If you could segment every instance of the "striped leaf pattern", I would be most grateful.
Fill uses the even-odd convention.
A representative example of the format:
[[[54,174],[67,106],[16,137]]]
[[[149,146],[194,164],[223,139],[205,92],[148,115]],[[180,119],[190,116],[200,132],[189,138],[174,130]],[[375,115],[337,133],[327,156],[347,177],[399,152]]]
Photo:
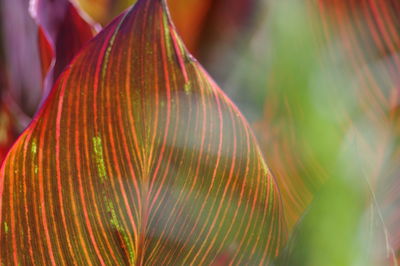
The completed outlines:
[[[398,53],[400,49],[400,2],[395,0],[351,0],[347,1],[341,0],[318,0],[318,9],[324,29],[323,34],[326,42],[333,43],[335,40],[340,42],[340,47],[343,51],[351,68],[354,72],[358,82],[358,91],[360,103],[363,107],[365,112],[369,112],[372,119],[379,121],[381,116],[386,114],[398,97],[398,92],[395,88],[394,84],[398,82],[398,75],[400,67],[400,58]]]
[[[278,187],[280,188],[288,230],[291,234],[292,230],[303,216],[313,199],[314,195],[328,179],[328,175],[324,169],[319,163],[314,154],[310,152],[307,155],[310,161],[305,163],[305,156],[299,151],[310,148],[300,141],[301,136],[296,135],[293,119],[290,112],[293,112],[288,105],[281,105],[287,107],[289,112],[285,114],[285,122],[289,124],[284,126],[272,120],[266,115],[263,120],[254,125],[254,129],[260,140],[260,146],[266,157],[271,171],[276,179]]]
[[[165,3],[159,0],[140,0],[135,6],[120,16],[90,42],[61,76],[41,111],[11,150],[1,170],[0,183],[0,265],[81,265],[86,262],[92,265],[207,265],[224,263],[243,264],[267,264],[278,252],[285,239],[284,221],[277,187],[264,162],[249,126],[237,109],[184,47],[169,19]]]

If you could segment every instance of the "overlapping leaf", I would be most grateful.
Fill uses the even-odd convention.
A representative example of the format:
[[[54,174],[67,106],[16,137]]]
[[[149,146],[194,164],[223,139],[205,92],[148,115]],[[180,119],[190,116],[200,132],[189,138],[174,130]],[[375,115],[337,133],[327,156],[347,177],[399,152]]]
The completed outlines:
[[[354,78],[352,86],[355,87],[355,96],[361,115],[357,117],[349,115],[349,120],[352,120],[352,128],[358,135],[360,150],[360,157],[368,161],[365,171],[369,183],[380,214],[389,240],[387,257],[391,260],[393,251],[399,253],[400,248],[399,215],[399,205],[398,188],[400,180],[398,175],[399,159],[399,151],[398,140],[399,136],[398,123],[399,115],[398,111],[399,99],[398,85],[399,81],[400,59],[399,55],[400,47],[400,2],[393,0],[363,0],[337,1],[317,0],[320,15],[324,26],[324,43],[330,43],[335,42],[344,53],[348,67],[353,74]],[[336,56],[333,52],[331,60],[335,60]]]
[[[9,89],[10,83],[6,65],[4,46],[3,40],[3,36],[0,35],[0,164],[2,163],[6,156],[9,150],[16,139],[18,131],[18,124],[16,120],[17,116],[12,114],[10,111],[10,106],[6,100],[10,97],[8,89]],[[2,9],[0,5],[0,14]],[[2,24],[0,20],[0,29]]]
[[[0,163],[2,163],[7,153],[11,147],[16,138],[16,134],[14,126],[12,117],[6,107],[3,103],[1,103],[0,110]]]
[[[51,66],[54,55],[54,53],[52,47],[47,38],[42,28],[39,28],[38,33],[38,43],[40,60],[41,64],[42,80],[44,81],[49,70]]]
[[[33,0],[31,3],[31,13],[35,18],[39,26],[39,50],[41,59],[42,73],[45,77],[44,84],[44,94],[43,98],[47,97],[57,78],[80,50],[94,35],[92,28],[79,14],[73,5],[67,0],[54,1],[42,0]]]
[[[227,53],[232,49],[237,48],[238,43],[246,40],[248,32],[257,18],[261,0],[167,0],[171,10],[171,15],[176,26],[177,30],[190,52],[201,58],[203,62],[209,63],[208,68],[213,67],[214,72],[220,73],[224,71],[223,63],[216,65],[221,58],[229,60]],[[80,7],[96,21],[104,26],[111,21],[116,15],[132,4],[137,0],[76,0]]]
[[[315,22],[304,1],[291,0],[283,2],[272,1],[269,7],[270,13],[264,31],[260,31],[261,40],[267,43],[269,48],[269,53],[264,53],[265,59],[270,63],[262,65],[267,74],[263,83],[265,93],[260,95],[265,97],[264,110],[261,120],[254,124],[255,131],[260,140],[261,147],[281,191],[289,230],[298,222],[311,202],[314,195],[327,179],[329,173],[327,169],[334,160],[338,141],[333,123],[321,116],[312,99],[313,89],[311,85],[315,70],[318,50],[314,41],[315,37],[313,30],[310,25]],[[264,38],[265,31],[269,32],[268,39]],[[258,54],[257,50],[253,54],[257,58]]]
[[[6,265],[88,263],[107,265],[113,264],[160,265],[183,264],[207,265],[221,262],[265,264],[276,255],[285,238],[283,219],[277,187],[262,158],[249,127],[242,116],[197,62],[188,54],[170,22],[163,2],[159,0],[141,0],[101,32],[79,55],[61,77],[41,112],[15,145],[3,166],[0,179],[0,262]]]
[[[7,91],[11,98],[23,113],[29,116],[35,113],[41,94],[41,87],[40,64],[36,46],[37,35],[36,26],[28,11],[29,2],[24,0],[16,0],[14,1],[1,1],[0,5],[1,19],[0,25],[1,27],[1,45],[4,50],[4,62],[5,69],[4,73],[7,80],[7,88],[2,88],[3,91]]]
[[[276,110],[269,109],[266,114],[263,120],[254,125],[254,128],[259,137],[261,148],[267,159],[270,168],[276,180],[281,192],[282,196],[285,214],[288,226],[290,231],[297,224],[314,198],[314,195],[321,187],[328,178],[326,172],[320,164],[310,148],[304,141],[303,136],[299,136],[294,120],[290,107],[286,105],[286,109],[282,112],[286,118],[285,125],[280,118],[272,118],[270,114],[276,114]]]
[[[198,39],[202,32],[205,22],[205,20],[211,8],[216,1],[208,0],[198,0],[194,1],[178,0],[170,0],[168,2],[171,7],[171,14],[174,19],[174,22],[187,47],[193,52],[197,50],[198,43]],[[104,25],[111,21],[111,20],[123,10],[136,2],[136,0],[98,0],[94,1],[82,0],[77,0],[82,9],[86,11],[94,20]]]
[[[358,95],[365,112],[378,117],[385,113],[392,103],[397,102],[398,95],[395,88],[391,87],[391,83],[397,82],[399,69],[399,57],[398,53],[400,46],[400,40],[399,36],[400,26],[400,20],[398,14],[400,7],[400,2],[393,0],[389,0],[379,1],[375,0],[369,1],[365,0],[337,1],[318,0],[319,13],[324,24],[324,30],[325,42],[339,41],[340,47],[344,52],[356,75],[359,81]],[[381,68],[377,71],[378,64]],[[375,112],[369,112],[372,108]]]

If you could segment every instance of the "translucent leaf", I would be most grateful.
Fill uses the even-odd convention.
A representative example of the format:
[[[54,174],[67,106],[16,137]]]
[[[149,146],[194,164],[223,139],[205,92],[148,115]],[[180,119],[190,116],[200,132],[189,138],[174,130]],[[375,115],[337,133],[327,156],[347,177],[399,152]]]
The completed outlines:
[[[189,55],[170,22],[164,3],[158,0],[142,0],[114,21],[86,46],[60,78],[40,113],[14,146],[3,166],[0,179],[0,262],[6,265],[85,263],[112,265],[130,264],[143,265],[157,265],[184,264],[206,265],[227,261],[237,264],[266,264],[276,256],[286,236],[279,196],[276,185],[265,164],[247,122],[194,58]]]

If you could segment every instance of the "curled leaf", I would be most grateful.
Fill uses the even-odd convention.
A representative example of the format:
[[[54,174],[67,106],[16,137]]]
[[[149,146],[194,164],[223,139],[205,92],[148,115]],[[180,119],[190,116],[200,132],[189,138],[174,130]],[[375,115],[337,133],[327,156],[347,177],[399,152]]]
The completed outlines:
[[[45,80],[47,73],[48,73],[51,66],[52,60],[54,55],[53,50],[42,28],[39,27],[38,34],[38,41],[39,53],[41,65],[42,77],[43,81]]]
[[[37,29],[35,24],[28,12],[28,1],[22,0],[17,0],[13,1],[0,1],[0,14],[1,19],[0,23],[1,31],[1,54],[4,48],[4,61],[0,62],[5,68],[2,72],[7,80],[7,87],[0,88],[2,95],[4,91],[11,95],[14,102],[25,115],[30,116],[34,114],[37,109],[38,102],[40,101],[41,87],[40,63],[37,51]]]
[[[67,0],[52,1],[48,0],[31,0],[31,11],[32,15],[36,20],[39,26],[39,46],[42,68],[42,72],[46,77],[44,83],[44,93],[43,100],[47,97],[55,82],[64,69],[81,49],[94,35],[94,31],[90,25],[82,18],[74,6]],[[53,58],[51,65],[48,61]]]
[[[40,113],[14,146],[2,168],[0,179],[0,262],[6,265],[31,264],[81,264],[85,262],[104,265],[134,264],[139,265],[207,265],[227,261],[237,264],[267,264],[278,252],[285,238],[285,231],[277,187],[264,162],[247,122],[198,63],[188,54],[170,21],[164,3],[159,0],[142,0],[114,21],[86,46],[60,78]]]

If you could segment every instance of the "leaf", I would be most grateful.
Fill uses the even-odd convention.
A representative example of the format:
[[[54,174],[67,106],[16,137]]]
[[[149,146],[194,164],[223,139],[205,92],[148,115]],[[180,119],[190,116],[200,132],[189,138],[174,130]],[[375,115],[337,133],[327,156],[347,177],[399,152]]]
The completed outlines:
[[[216,61],[220,61],[221,56],[226,61],[238,50],[240,45],[248,39],[248,34],[254,25],[262,1],[256,0],[168,0],[172,16],[178,32],[182,38],[186,46],[191,53],[210,63],[205,67],[211,68]],[[92,17],[94,20],[103,25],[108,23],[118,14],[132,4],[137,0],[77,0],[79,7]],[[222,64],[216,67],[215,72],[228,72]]]
[[[263,62],[258,81],[264,88],[265,93],[253,93],[260,98],[264,98],[264,113],[261,120],[254,123],[253,127],[260,141],[260,146],[281,192],[286,220],[290,232],[304,214],[312,201],[315,194],[328,179],[330,169],[337,155],[337,150],[341,140],[337,136],[336,124],[325,116],[321,116],[321,112],[314,100],[315,93],[313,88],[315,69],[319,67],[317,60],[320,51],[316,48],[313,23],[317,23],[305,2],[301,0],[286,1],[271,1],[268,7],[269,14],[265,27],[256,38],[261,43],[268,43],[269,47],[262,61],[259,46],[254,46],[252,56],[255,62]],[[328,114],[335,113],[336,109],[329,109]],[[325,90],[326,86],[319,88],[320,92]],[[243,70],[250,69],[245,63]],[[322,101],[324,97],[319,97],[317,101]]]
[[[24,114],[29,116],[34,114],[40,100],[41,88],[40,62],[37,53],[37,28],[34,22],[28,12],[28,1],[24,0],[16,0],[14,1],[1,1],[0,6],[1,17],[0,24],[2,32],[1,45],[4,50],[5,61],[3,62],[6,70],[5,74],[8,82],[7,87],[7,91]]]
[[[249,126],[237,109],[184,47],[169,19],[164,4],[159,0],[142,0],[107,27],[86,46],[60,78],[40,113],[16,143],[2,167],[0,182],[0,262],[6,265],[31,264],[80,264],[87,263],[109,265],[133,264],[140,265],[169,265],[184,264],[207,265],[227,260],[235,264],[265,264],[276,256],[285,238],[283,216],[277,187],[264,162]]]
[[[364,112],[368,112],[371,119],[379,121],[381,115],[385,113],[387,109],[392,107],[390,105],[398,101],[398,93],[396,87],[391,87],[392,83],[398,80],[397,74],[400,66],[400,57],[399,53],[400,49],[400,21],[398,15],[400,8],[400,3],[395,0],[386,0],[382,1],[374,0],[368,1],[364,0],[338,1],[318,0],[319,11],[324,29],[324,37],[322,41],[326,43],[336,41],[343,51],[348,63],[358,80],[357,89],[357,95]],[[380,64],[381,70],[376,71],[377,64]],[[333,52],[330,56],[336,56]]]
[[[5,158],[7,153],[16,139],[16,131],[14,127],[15,127],[13,119],[10,113],[7,109],[5,104],[2,102],[0,102],[0,163],[2,163]]]
[[[288,109],[282,110],[282,118],[275,117],[271,119],[270,114],[266,114],[263,120],[254,125],[254,130],[258,136],[260,142],[260,146],[268,161],[271,170],[281,191],[285,215],[289,230],[290,232],[301,218],[313,200],[315,194],[328,179],[327,174],[303,139],[301,135],[296,131],[295,124],[290,107],[286,106]],[[276,112],[276,110],[269,109],[268,111]],[[286,119],[285,124],[283,124],[282,119]]]
[[[399,163],[399,140],[400,133],[398,125],[399,117],[399,108],[398,74],[400,67],[400,21],[399,17],[400,7],[400,2],[395,0],[369,0],[335,1],[321,0],[317,1],[324,31],[324,37],[321,41],[329,45],[333,43],[342,50],[346,59],[346,68],[353,75],[354,101],[359,115],[347,114],[351,120],[351,129],[357,133],[358,148],[360,152],[358,158],[365,161],[364,169],[371,192],[372,203],[377,209],[382,226],[387,238],[385,258],[394,265],[393,256],[394,254],[400,262],[400,233],[399,226],[400,220],[398,214],[400,208],[398,195],[399,179],[398,175]],[[337,61],[337,53],[330,53],[330,61]]]
[[[194,1],[176,0],[169,0],[168,2],[171,8],[171,15],[177,28],[177,30],[182,37],[185,44],[192,53],[198,53],[200,47],[205,40],[205,39],[202,35],[205,30],[206,24],[210,14],[214,8],[217,1],[213,0],[198,0]]]
[[[171,15],[174,20],[176,26],[186,45],[191,52],[196,52],[199,45],[199,38],[203,31],[206,23],[207,16],[218,1],[212,0],[196,0],[192,1],[180,0],[169,0],[168,2],[171,8]],[[108,23],[121,12],[137,1],[135,0],[78,0],[78,5],[96,21],[104,25]]]
[[[38,32],[38,43],[40,60],[41,64],[42,76],[43,81],[45,80],[46,76],[50,69],[52,61],[54,55],[53,50],[42,28],[39,27]]]
[[[133,4],[136,3],[136,0],[76,0],[78,6],[83,10],[95,21],[102,25],[106,25],[112,21],[116,16]]]
[[[17,137],[17,121],[18,116],[14,113],[10,107],[10,101],[7,101],[9,97],[9,86],[10,82],[8,78],[8,73],[5,60],[5,52],[3,48],[2,38],[0,36],[0,164],[2,163],[11,147]],[[1,20],[0,22],[0,28],[1,26]]]
[[[55,82],[64,69],[81,49],[94,35],[94,31],[90,25],[83,19],[72,4],[67,0],[52,1],[48,0],[31,0],[31,12],[40,27],[39,32],[39,47],[42,64],[42,73],[46,73],[46,77],[44,83],[44,91],[43,100],[47,97]],[[49,65],[49,58],[53,58],[51,65]]]

